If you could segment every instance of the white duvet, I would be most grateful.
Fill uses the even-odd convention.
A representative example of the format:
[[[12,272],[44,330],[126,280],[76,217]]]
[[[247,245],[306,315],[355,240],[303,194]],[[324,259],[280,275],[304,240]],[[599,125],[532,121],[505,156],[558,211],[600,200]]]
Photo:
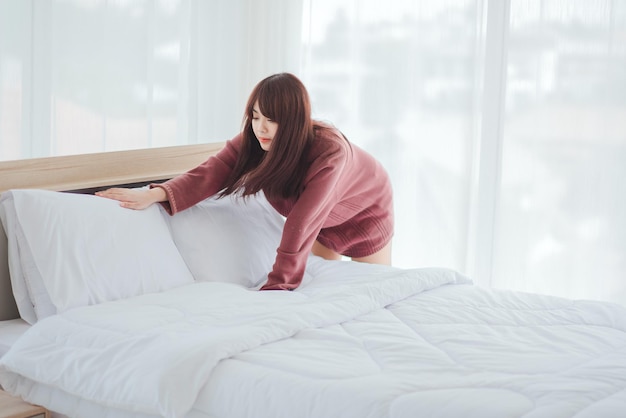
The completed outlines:
[[[422,416],[451,417],[626,417],[626,310],[616,305],[573,301],[511,292],[492,292],[470,285],[468,280],[452,271],[440,269],[404,270],[346,262],[311,260],[306,281],[296,292],[259,292],[228,284],[198,283],[155,294],[73,310],[36,323],[0,361],[0,382],[7,390],[71,416],[137,417],[142,416],[193,417],[383,417],[398,418]]]

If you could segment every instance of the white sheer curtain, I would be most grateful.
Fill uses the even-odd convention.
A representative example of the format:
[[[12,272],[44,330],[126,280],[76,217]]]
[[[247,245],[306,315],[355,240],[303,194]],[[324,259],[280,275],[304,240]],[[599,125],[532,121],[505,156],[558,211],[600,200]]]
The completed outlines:
[[[312,96],[315,116],[335,123],[351,140],[377,156],[389,170],[395,188],[397,227],[393,253],[396,266],[446,266],[465,272],[484,285],[575,297],[610,300],[626,304],[626,37],[626,0],[219,0],[0,0],[0,160],[225,140],[239,130],[244,103],[252,86],[261,78],[278,71],[292,71],[305,80]]]
[[[494,233],[493,285],[538,292],[616,301],[626,303],[626,0],[565,1],[512,0],[506,76],[506,98],[502,137],[501,174]]]
[[[443,1],[309,0],[305,9],[303,76],[309,85],[318,116],[334,121],[351,139],[377,155],[389,169],[395,187],[397,220],[394,259],[398,266],[443,265],[469,273],[479,284],[571,297],[609,300],[626,304],[626,46],[626,0],[469,0]]]
[[[261,78],[275,71],[297,71],[299,63],[302,8],[301,3],[286,0],[0,0],[0,160],[95,152],[224,140],[233,136],[240,127],[244,104],[250,89]]]
[[[388,169],[394,185],[397,229],[393,248],[395,264],[403,267],[437,265],[465,270],[472,185],[473,153],[476,142],[475,100],[479,93],[477,85],[477,67],[480,63],[478,39],[482,16],[479,2],[474,0],[454,1],[439,1],[311,0],[308,6],[309,20],[306,28],[309,41],[303,71],[314,101],[314,109],[320,118],[331,120],[353,141],[376,155]]]

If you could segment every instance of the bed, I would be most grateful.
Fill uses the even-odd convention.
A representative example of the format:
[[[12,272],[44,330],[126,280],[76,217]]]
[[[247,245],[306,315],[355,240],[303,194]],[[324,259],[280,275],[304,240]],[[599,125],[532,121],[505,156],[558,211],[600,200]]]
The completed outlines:
[[[218,150],[219,144],[0,163],[0,212],[4,232],[0,236],[1,307],[0,336],[0,384],[5,391],[50,409],[55,417],[184,417],[188,418],[285,417],[528,417],[626,417],[626,308],[615,304],[559,298],[478,287],[465,275],[445,267],[403,269],[310,257],[302,285],[296,291],[257,291],[272,264],[283,221],[260,194],[249,199],[209,199],[171,218],[159,206],[140,212],[121,209],[115,202],[89,195],[95,190],[120,184],[136,187],[175,176]]]

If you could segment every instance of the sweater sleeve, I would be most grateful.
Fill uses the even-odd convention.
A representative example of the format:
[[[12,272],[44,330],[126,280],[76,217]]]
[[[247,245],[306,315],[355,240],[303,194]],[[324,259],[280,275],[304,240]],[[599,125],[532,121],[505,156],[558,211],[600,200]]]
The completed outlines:
[[[281,240],[273,268],[268,277],[267,283],[260,290],[292,290],[298,287],[302,280],[309,253],[324,223],[338,201],[336,186],[344,170],[348,156],[347,148],[341,146],[339,150],[319,156],[312,165],[305,181],[305,188],[286,219]]]
[[[160,187],[166,192],[167,200],[161,203],[167,212],[171,215],[184,210],[217,193],[223,189],[226,180],[232,171],[241,147],[242,135],[240,134],[225,143],[224,148],[201,164],[187,172],[163,183],[150,185],[150,187]]]

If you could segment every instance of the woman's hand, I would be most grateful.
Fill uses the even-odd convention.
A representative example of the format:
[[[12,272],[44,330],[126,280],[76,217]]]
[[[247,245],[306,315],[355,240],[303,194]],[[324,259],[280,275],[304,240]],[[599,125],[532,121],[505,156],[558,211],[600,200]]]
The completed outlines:
[[[167,200],[167,197],[164,190],[159,187],[148,189],[138,189],[112,188],[94,193],[98,196],[119,201],[121,207],[137,210],[145,209],[155,203]]]

